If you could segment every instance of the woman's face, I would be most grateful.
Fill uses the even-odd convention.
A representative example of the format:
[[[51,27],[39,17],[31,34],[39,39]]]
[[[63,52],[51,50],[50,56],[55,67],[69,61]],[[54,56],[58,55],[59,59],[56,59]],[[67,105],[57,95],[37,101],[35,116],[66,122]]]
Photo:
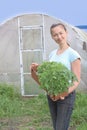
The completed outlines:
[[[56,43],[61,44],[68,42],[67,41],[67,31],[65,30],[64,29],[60,24],[59,26],[57,26],[53,28],[52,27],[51,33],[52,37],[55,41]]]

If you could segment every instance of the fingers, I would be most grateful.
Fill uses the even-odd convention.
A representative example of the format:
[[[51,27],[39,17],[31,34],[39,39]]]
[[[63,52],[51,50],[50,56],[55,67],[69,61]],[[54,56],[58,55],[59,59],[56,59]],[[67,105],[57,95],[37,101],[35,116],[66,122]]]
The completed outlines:
[[[66,98],[61,96],[60,95],[60,99],[63,100]]]
[[[63,96],[54,96],[50,95],[50,98],[54,101],[60,100],[64,100],[66,98]]]
[[[36,70],[39,65],[40,64],[34,63],[33,62],[30,66],[30,70]]]
[[[55,101],[55,96],[53,95],[49,95],[52,100]]]
[[[33,63],[30,65],[38,66],[38,64],[37,63]]]

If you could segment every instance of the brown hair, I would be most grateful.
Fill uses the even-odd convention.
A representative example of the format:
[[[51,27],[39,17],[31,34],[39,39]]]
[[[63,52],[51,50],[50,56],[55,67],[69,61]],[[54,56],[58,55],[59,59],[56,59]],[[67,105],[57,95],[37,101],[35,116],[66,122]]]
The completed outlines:
[[[62,26],[65,31],[67,31],[67,30],[64,24],[60,23],[55,23],[57,24],[52,24],[50,28],[51,35],[52,33],[52,29],[58,26]]]

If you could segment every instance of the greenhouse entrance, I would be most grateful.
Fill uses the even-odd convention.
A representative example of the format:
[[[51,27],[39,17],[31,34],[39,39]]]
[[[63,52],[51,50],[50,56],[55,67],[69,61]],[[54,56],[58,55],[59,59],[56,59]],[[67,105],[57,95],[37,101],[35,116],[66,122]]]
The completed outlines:
[[[20,65],[21,81],[21,90],[22,96],[33,96],[37,95],[41,92],[42,92],[39,87],[37,83],[33,80],[31,76],[30,67],[31,63],[36,63],[40,64],[43,60],[44,49],[43,36],[43,26],[28,26],[24,27],[26,26],[19,28],[19,40],[20,56]]]

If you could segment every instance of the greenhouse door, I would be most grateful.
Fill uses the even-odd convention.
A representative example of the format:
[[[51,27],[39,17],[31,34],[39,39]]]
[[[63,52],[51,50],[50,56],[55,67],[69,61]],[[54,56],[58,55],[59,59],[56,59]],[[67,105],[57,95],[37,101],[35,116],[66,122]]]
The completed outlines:
[[[21,79],[21,92],[23,96],[32,96],[37,95],[42,92],[39,87],[37,83],[32,79],[30,71],[30,67],[31,63],[34,63],[35,62],[39,64],[43,61],[43,55],[44,51],[43,51],[44,46],[43,39],[43,27],[41,26],[33,26],[31,27],[21,27],[20,30],[20,63]]]

